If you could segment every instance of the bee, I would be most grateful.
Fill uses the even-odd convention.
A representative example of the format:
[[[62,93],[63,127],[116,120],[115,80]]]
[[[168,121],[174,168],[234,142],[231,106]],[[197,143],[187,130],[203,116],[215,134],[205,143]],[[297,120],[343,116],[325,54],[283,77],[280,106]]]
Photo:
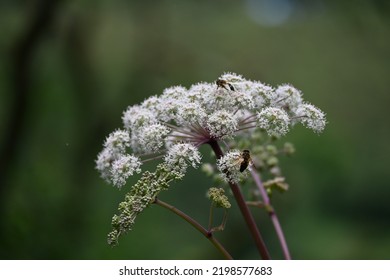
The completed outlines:
[[[240,172],[242,172],[246,170],[248,166],[253,164],[253,162],[250,155],[250,151],[248,150],[243,150],[240,156],[239,162],[240,164]]]
[[[226,80],[219,79],[216,81],[217,89],[221,87],[227,90],[229,90],[230,87],[230,90],[232,91],[235,91],[235,89],[232,84],[226,81]],[[229,87],[229,88],[228,89],[227,86]]]

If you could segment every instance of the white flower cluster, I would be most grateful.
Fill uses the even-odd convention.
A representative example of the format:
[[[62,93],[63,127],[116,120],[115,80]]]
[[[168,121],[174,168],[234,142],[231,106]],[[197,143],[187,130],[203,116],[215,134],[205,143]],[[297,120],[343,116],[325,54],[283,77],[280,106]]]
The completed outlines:
[[[164,159],[166,164],[169,169],[174,170],[182,174],[185,174],[189,163],[193,168],[197,168],[201,161],[201,155],[197,148],[191,144],[183,143],[179,143],[172,146],[167,153]]]
[[[303,99],[302,98],[302,93],[297,89],[290,85],[285,84],[278,87],[275,91],[274,100],[272,100],[273,104],[273,106],[277,105],[277,106],[282,108],[289,112],[294,113],[299,108],[302,103]]]
[[[220,172],[223,179],[228,182],[235,183],[239,182],[240,179],[242,175],[242,172],[240,172],[240,164],[241,152],[234,150],[232,150],[227,153],[217,161],[217,167]]]
[[[314,106],[310,104],[302,104],[297,110],[297,115],[299,115],[303,116],[301,122],[306,127],[311,129],[316,132],[322,132],[326,124],[325,114],[320,110]]]
[[[140,173],[141,171],[140,167],[141,163],[138,158],[131,155],[123,155],[118,159],[113,162],[111,170],[111,177],[113,184],[119,188],[120,188],[125,184],[128,177],[133,175],[134,173],[135,172]]]
[[[219,110],[210,115],[207,122],[207,127],[209,131],[211,137],[218,138],[216,139],[221,138],[221,139],[227,136],[232,136],[237,129],[238,125],[238,121],[236,117],[232,114],[226,110]]]
[[[181,165],[184,172],[188,165],[196,166],[200,161],[200,155],[197,148],[201,145],[222,139],[246,136],[249,130],[258,128],[265,131],[270,135],[278,137],[286,134],[294,124],[300,123],[316,132],[321,132],[326,124],[325,114],[317,108],[303,100],[301,91],[286,83],[275,88],[257,81],[246,80],[242,76],[232,73],[225,73],[212,83],[200,82],[188,88],[180,86],[175,86],[165,89],[162,94],[149,97],[140,104],[128,107],[122,115],[124,129],[113,132],[106,140],[103,151],[98,155],[96,166],[104,179],[118,186],[122,186],[128,176],[139,171],[141,163],[140,156],[144,160],[150,160],[144,157],[159,158],[164,157],[166,164],[171,165]],[[132,151],[128,155],[127,150]]]
[[[164,144],[164,140],[169,133],[170,133],[170,128],[169,130],[166,126],[159,124],[154,124],[146,126],[145,126],[141,129],[138,138],[139,136],[139,141],[140,147],[143,151],[149,153],[153,153],[157,152],[161,149]]]
[[[130,137],[128,132],[123,130],[116,130],[108,136],[105,142],[104,146],[115,154],[124,153],[127,147],[129,147],[130,143]]]
[[[257,115],[257,119],[259,127],[266,130],[269,135],[276,136],[280,136],[285,135],[288,131],[290,122],[288,114],[282,109],[277,108],[273,107],[266,107],[261,110]]]
[[[130,146],[130,137],[128,132],[123,130],[116,130],[109,135],[106,140],[104,144],[104,149],[100,152],[96,161],[96,167],[101,174],[102,178],[104,178],[107,182],[111,183],[119,188],[123,186],[127,178],[132,175],[136,172],[139,173],[140,171],[141,162],[138,157],[132,156],[126,153],[126,148]]]
[[[323,131],[326,123],[323,113],[312,105],[304,102],[300,91],[287,83],[274,88],[258,81],[245,80],[242,76],[232,73],[226,73],[217,79],[217,83],[198,83],[187,89],[181,86],[176,86],[165,89],[162,95],[149,97],[140,105],[131,106],[124,112],[123,117],[124,126],[131,134],[131,146],[134,151],[154,152],[163,147],[174,138],[178,141],[191,142],[196,146],[204,143],[211,139],[217,139],[236,136],[244,125],[252,126],[256,121],[247,117],[252,116],[257,117],[257,126],[265,130],[271,135],[280,136],[286,134],[292,125],[299,122],[317,132]],[[169,138],[167,127],[161,126],[168,126],[171,130]],[[158,129],[150,131],[152,125]],[[141,132],[148,131],[147,137]],[[145,143],[149,143],[149,148],[145,148]],[[165,144],[154,145],[165,141]]]

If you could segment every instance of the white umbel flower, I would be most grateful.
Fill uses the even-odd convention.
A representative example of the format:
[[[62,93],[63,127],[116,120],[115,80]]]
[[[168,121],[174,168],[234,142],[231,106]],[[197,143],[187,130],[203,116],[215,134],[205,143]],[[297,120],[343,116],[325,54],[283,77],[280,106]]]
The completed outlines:
[[[162,94],[149,97],[140,104],[128,107],[122,116],[124,129],[115,131],[107,137],[102,151],[97,155],[96,168],[107,182],[119,188],[123,187],[130,176],[140,172],[141,163],[153,160],[164,160],[156,166],[155,172],[146,171],[126,195],[124,200],[118,207],[119,215],[115,215],[112,220],[113,229],[108,236],[108,244],[116,245],[119,237],[132,229],[135,219],[148,205],[158,202],[156,199],[160,192],[167,189],[173,180],[179,180],[183,178],[189,166],[197,168],[201,162],[200,146],[209,144],[218,158],[216,169],[209,164],[202,167],[206,172],[220,183],[221,179],[213,173],[218,169],[224,180],[230,183],[233,190],[238,186],[232,186],[247,174],[253,160],[263,170],[273,176],[281,176],[277,155],[279,150],[272,143],[276,138],[265,135],[264,130],[271,136],[281,136],[287,133],[294,124],[299,122],[317,132],[322,132],[326,123],[324,113],[315,107],[303,101],[301,92],[292,86],[285,84],[275,88],[258,81],[250,81],[234,73],[225,73],[211,83],[202,82],[186,88],[178,86],[166,88]],[[212,188],[209,193],[213,206],[229,208],[230,204],[221,189]],[[234,150],[229,152],[224,156],[220,146],[221,141],[227,148],[234,147],[243,151]],[[290,154],[293,148],[285,146],[282,153]],[[224,221],[220,226],[212,229],[223,229]]]
[[[151,111],[154,111],[157,106],[160,102],[160,98],[156,96],[150,96],[150,97],[146,99],[141,103],[141,107],[145,108]]]
[[[156,115],[150,110],[146,108],[139,106],[135,105],[137,106],[129,106],[125,112],[123,114],[122,118],[124,125],[124,127],[128,130],[136,130],[143,126],[151,124],[156,123]]]
[[[163,92],[162,96],[160,97],[165,98],[169,98],[179,100],[184,96],[186,95],[187,90],[185,87],[181,86],[174,86],[172,87],[166,88]]]
[[[249,83],[245,83],[245,87],[250,96],[252,96],[254,103],[255,108],[261,109],[265,107],[270,105],[272,101],[276,99],[275,96],[276,95],[273,88],[260,82],[247,82]]]
[[[272,106],[280,108],[283,108],[285,111],[294,113],[302,103],[303,102],[302,95],[301,91],[297,89],[291,85],[287,84],[283,84],[283,85],[278,86],[275,91],[275,94],[274,99],[272,103]]]
[[[217,167],[218,169],[221,173],[222,178],[226,181],[232,183],[238,183],[242,174],[240,171],[240,164],[239,159],[240,161],[241,153],[238,151],[234,150],[229,152],[222,157],[217,161]]]
[[[215,84],[202,82],[192,85],[186,94],[186,99],[190,102],[197,102],[201,104],[205,104],[205,96],[214,91],[215,91]]]
[[[123,130],[117,130],[110,134],[105,141],[103,151],[97,156],[96,167],[103,178],[112,183],[112,177],[113,163],[116,162],[116,169],[120,170],[119,163],[125,163],[118,160],[128,153],[132,153],[141,157],[144,162],[164,157],[165,163],[169,165],[172,171],[179,170],[182,174],[189,165],[196,166],[200,161],[199,147],[204,144],[227,139],[234,144],[235,140],[244,139],[261,129],[266,131],[269,135],[278,137],[286,134],[295,123],[300,122],[305,126],[317,132],[321,132],[326,125],[325,114],[314,106],[303,101],[302,92],[287,83],[274,88],[259,81],[248,80],[235,73],[225,73],[211,83],[203,82],[192,85],[189,89],[181,86],[175,86],[165,89],[162,94],[149,97],[140,104],[128,107],[122,117],[124,126]],[[129,172],[124,176],[117,172],[116,185],[121,185]]]
[[[259,114],[258,112],[257,118],[257,122],[259,127],[266,130],[269,135],[274,136],[280,136],[284,135],[288,132],[289,128],[290,121],[288,115],[284,110],[277,108],[272,107],[263,108]]]
[[[130,136],[128,132],[123,130],[117,130],[113,132],[106,138],[106,140],[104,144],[105,148],[109,149],[113,153],[121,153],[125,152],[126,148],[130,146]]]
[[[111,180],[114,186],[116,186],[120,188],[127,183],[126,182],[127,178],[131,176],[136,172],[136,173],[140,173],[141,172],[140,165],[141,167],[141,162],[139,158],[131,155],[122,155],[122,156],[113,162],[111,169]]]
[[[164,141],[166,137],[170,132],[170,128],[169,130],[166,126],[159,124],[151,124],[153,125],[144,126],[138,136],[139,145],[143,152],[152,153],[159,151],[164,145]]]
[[[319,109],[313,105],[311,104],[305,103],[298,108],[296,112],[297,116],[298,116],[301,123],[308,128],[313,130],[315,132],[319,133],[323,131],[326,125],[326,123],[325,114]]]
[[[160,121],[167,122],[171,121],[176,119],[177,112],[179,107],[184,103],[184,97],[187,91],[184,87],[180,86],[173,86],[165,89],[159,99],[159,102],[156,107],[156,110]]]
[[[251,95],[244,91],[240,91],[236,90],[232,92],[231,93],[232,105],[233,105],[235,109],[241,108],[252,109],[255,107],[255,104],[253,99]]]
[[[178,143],[171,146],[164,158],[164,160],[168,167],[171,169],[179,172],[185,174],[189,163],[192,167],[197,168],[201,161],[201,155],[197,148],[194,145],[186,143]]]
[[[209,131],[211,136],[215,138],[223,138],[227,137],[232,136],[237,129],[238,123],[237,119],[234,114],[229,112],[225,110],[219,110],[210,115],[207,121],[207,127]]]
[[[98,154],[97,159],[95,162],[96,164],[96,168],[99,172],[102,178],[108,182],[109,184],[110,182],[110,178],[111,174],[110,170],[112,162],[116,160],[122,154],[117,154],[112,152],[112,150],[108,148],[105,148]]]
[[[184,106],[179,107],[177,117],[177,123],[182,125],[193,124],[204,124],[206,117],[207,119],[207,115],[205,111],[199,103],[196,103],[192,102],[190,103],[186,103],[182,105]]]

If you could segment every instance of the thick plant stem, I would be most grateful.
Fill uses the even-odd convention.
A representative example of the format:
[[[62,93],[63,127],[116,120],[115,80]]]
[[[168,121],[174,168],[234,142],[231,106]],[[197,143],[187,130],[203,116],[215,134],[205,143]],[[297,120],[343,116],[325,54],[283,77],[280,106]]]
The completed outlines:
[[[267,248],[263,240],[259,230],[251,213],[248,207],[239,187],[236,183],[229,183],[231,189],[242,214],[249,229],[254,240],[258,250],[262,258],[266,260],[270,260],[270,256]],[[223,153],[217,141],[212,140],[208,142],[212,148],[217,158],[218,159],[222,157]]]
[[[171,211],[177,215],[182,218],[190,224],[196,229],[204,235],[226,258],[231,260],[233,259],[232,257],[217,239],[214,237],[212,232],[207,230],[195,220],[183,212],[171,205],[158,199],[156,197],[154,203],[167,209]]]
[[[264,207],[268,212],[278,237],[284,256],[286,260],[290,260],[291,258],[285,237],[280,224],[277,216],[271,204],[270,205],[270,200],[259,175],[254,169],[251,169],[251,174],[263,198]]]

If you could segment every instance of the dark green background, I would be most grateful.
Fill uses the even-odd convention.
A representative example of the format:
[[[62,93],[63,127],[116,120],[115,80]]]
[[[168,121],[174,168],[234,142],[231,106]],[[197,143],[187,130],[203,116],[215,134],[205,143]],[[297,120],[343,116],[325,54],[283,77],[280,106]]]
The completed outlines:
[[[94,161],[106,136],[121,125],[121,113],[129,105],[138,103],[148,96],[161,93],[165,87],[179,84],[187,86],[200,81],[213,81],[226,70],[274,85],[288,82],[302,90],[306,99],[326,111],[329,123],[324,133],[319,136],[301,127],[295,128],[285,139],[294,143],[297,149],[296,156],[282,160],[282,167],[291,187],[288,193],[272,197],[294,259],[388,259],[390,255],[389,113],[390,97],[390,10],[389,1],[276,1],[282,3],[274,14],[263,6],[250,6],[250,1],[108,1],[44,0],[39,1],[0,1],[0,10],[0,255],[0,259],[213,259],[221,257],[206,239],[181,220],[164,209],[154,206],[148,209],[139,217],[133,231],[122,239],[119,248],[110,248],[106,243],[106,235],[110,230],[110,221],[125,193],[105,184],[94,168]],[[209,204],[204,197],[210,182],[199,170],[191,170],[185,180],[176,184],[161,197],[206,224]],[[259,258],[234,202],[226,230],[216,235],[236,258]],[[282,257],[271,223],[265,214],[257,210],[255,214],[274,259]],[[263,14],[275,18],[286,10],[286,2],[292,10],[286,21],[276,25],[265,25]]]

